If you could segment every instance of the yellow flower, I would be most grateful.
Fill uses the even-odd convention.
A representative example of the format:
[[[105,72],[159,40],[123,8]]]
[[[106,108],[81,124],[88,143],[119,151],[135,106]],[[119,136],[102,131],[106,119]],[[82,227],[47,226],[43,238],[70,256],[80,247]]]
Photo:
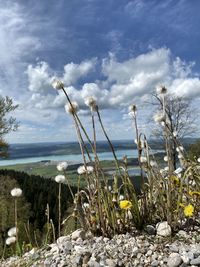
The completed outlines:
[[[180,183],[180,181],[178,177],[174,175],[170,177],[170,178],[175,185],[179,185]]]
[[[120,208],[123,209],[128,209],[132,207],[132,203],[130,201],[126,200],[122,200],[121,202],[120,200]]]
[[[189,204],[190,205],[185,206],[184,211],[185,216],[188,217],[192,217],[194,212],[194,208],[193,205]]]
[[[196,191],[191,191],[190,190],[189,195],[194,196],[192,195],[200,196],[200,192]]]

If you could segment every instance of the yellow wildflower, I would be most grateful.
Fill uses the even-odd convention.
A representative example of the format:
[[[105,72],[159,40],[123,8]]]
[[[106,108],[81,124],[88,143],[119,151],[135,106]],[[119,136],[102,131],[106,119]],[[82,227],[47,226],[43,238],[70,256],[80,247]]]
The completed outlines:
[[[200,192],[196,191],[191,191],[190,190],[189,195],[194,196],[192,195],[200,196]]]
[[[185,216],[188,217],[192,217],[194,212],[194,208],[193,205],[189,204],[190,205],[185,206],[184,211]]]
[[[180,183],[180,181],[178,177],[174,175],[170,177],[170,178],[175,185],[179,185]]]
[[[123,209],[128,209],[132,207],[132,203],[130,201],[126,200],[122,200],[121,202],[120,200],[120,208]]]

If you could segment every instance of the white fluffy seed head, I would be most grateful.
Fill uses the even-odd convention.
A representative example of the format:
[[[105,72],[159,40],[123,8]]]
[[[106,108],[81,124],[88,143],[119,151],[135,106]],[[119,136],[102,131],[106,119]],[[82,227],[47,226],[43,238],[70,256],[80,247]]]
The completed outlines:
[[[168,156],[164,156],[164,161],[167,162],[168,160]]]
[[[199,162],[200,164],[200,156],[197,160],[197,162]]]
[[[141,164],[142,163],[146,163],[147,162],[147,158],[145,156],[141,156],[140,159]]]
[[[173,131],[173,136],[176,137],[178,136],[178,132],[177,131]]]
[[[6,245],[11,245],[11,244],[16,242],[16,237],[14,236],[10,237],[9,236],[6,240]]]
[[[65,180],[65,176],[63,175],[58,175],[55,177],[55,181],[58,183],[63,183]]]
[[[72,104],[68,103],[66,104],[65,107],[66,112],[70,114],[74,114],[78,112],[79,108],[78,103],[74,101],[72,102],[70,103]]]
[[[161,85],[162,86],[157,87],[156,91],[158,95],[159,94],[166,94],[167,92],[167,90],[165,86]]]
[[[124,200],[124,195],[120,195],[119,198],[119,200]]]
[[[86,166],[86,168],[85,168],[84,164],[83,166],[80,166],[77,170],[78,174],[81,175],[86,173],[91,174],[94,170],[95,169],[91,166]]]
[[[86,98],[85,99],[84,101],[87,106],[91,108],[92,111],[97,111],[97,104],[96,99],[92,96],[90,96]]]
[[[165,171],[169,171],[169,167],[167,165],[164,169]]]
[[[68,165],[68,163],[66,162],[61,162],[57,164],[57,170],[60,171],[65,171],[67,169]]]
[[[157,162],[153,160],[150,161],[150,166],[153,167],[157,167]]]
[[[176,151],[180,153],[184,151],[184,150],[183,146],[178,146],[176,149]]]
[[[165,121],[165,119],[166,119],[164,114],[159,112],[160,113],[156,113],[153,117],[154,121],[157,123],[161,123]]]
[[[14,197],[20,197],[22,194],[22,190],[19,188],[15,188],[11,190],[11,195]]]
[[[63,81],[62,83],[60,80],[59,80],[55,78],[53,78],[51,82],[52,87],[57,90],[63,89],[64,87]]]
[[[8,234],[9,237],[16,236],[17,231],[16,227],[13,227],[9,229],[7,234]]]

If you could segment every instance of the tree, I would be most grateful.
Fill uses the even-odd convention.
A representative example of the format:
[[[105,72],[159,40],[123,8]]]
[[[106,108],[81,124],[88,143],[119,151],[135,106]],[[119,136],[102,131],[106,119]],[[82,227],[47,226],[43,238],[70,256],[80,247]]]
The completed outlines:
[[[164,101],[163,100],[163,95],[157,94],[153,94],[153,99],[152,103],[155,108],[155,112],[163,112],[163,108],[165,111],[166,117],[165,119],[168,130],[175,138],[170,138],[169,143],[170,148],[171,146],[171,158],[173,169],[176,169],[176,154],[177,156],[176,148],[177,146],[176,139],[182,140],[186,137],[190,137],[195,134],[197,129],[195,123],[198,116],[195,116],[196,112],[192,106],[192,101],[188,99],[168,93],[164,97]],[[152,134],[158,138],[164,139],[166,137],[164,136],[165,132],[161,127],[155,127]]]
[[[18,124],[15,118],[11,116],[9,116],[9,113],[15,110],[18,106],[13,104],[13,100],[10,98],[6,96],[5,98],[0,96],[0,157],[6,157],[7,155],[8,145],[4,139],[4,136],[10,132],[12,131],[16,131],[18,127]]]
[[[196,159],[200,158],[200,139],[199,139],[194,143],[189,145],[188,150],[188,155],[191,160],[194,160],[195,157]]]

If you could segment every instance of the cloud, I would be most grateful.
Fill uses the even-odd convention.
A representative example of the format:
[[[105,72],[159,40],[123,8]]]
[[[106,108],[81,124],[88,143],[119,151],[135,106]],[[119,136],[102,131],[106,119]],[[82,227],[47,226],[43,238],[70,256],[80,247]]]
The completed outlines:
[[[193,62],[188,63],[178,58],[173,58],[169,49],[163,48],[159,49],[154,49],[148,52],[121,62],[118,61],[112,53],[109,57],[102,60],[101,69],[104,79],[100,79],[92,83],[84,82],[89,72],[94,70],[95,66],[98,65],[96,60],[85,61],[78,64],[69,63],[64,66],[64,71],[60,78],[66,83],[66,90],[71,99],[77,101],[82,109],[86,109],[84,99],[89,96],[95,96],[101,109],[127,106],[133,102],[140,102],[147,98],[150,94],[154,92],[156,87],[164,83],[171,92],[186,97],[195,97],[200,96],[200,81],[198,77],[193,77],[192,72]],[[42,62],[37,65],[28,67],[29,87],[30,91],[39,92],[32,96],[32,101],[36,101],[35,106],[40,109],[61,107],[65,104],[66,99],[63,93],[59,91],[57,97],[53,93],[53,89],[50,89],[51,71],[47,63]],[[82,85],[77,83],[77,79],[82,78]],[[73,81],[78,87],[72,85]]]
[[[95,68],[96,61],[97,60],[94,59],[90,60],[84,61],[79,64],[75,64],[72,62],[64,66],[64,71],[63,80],[66,86],[76,83],[78,79],[85,76],[91,71]]]

